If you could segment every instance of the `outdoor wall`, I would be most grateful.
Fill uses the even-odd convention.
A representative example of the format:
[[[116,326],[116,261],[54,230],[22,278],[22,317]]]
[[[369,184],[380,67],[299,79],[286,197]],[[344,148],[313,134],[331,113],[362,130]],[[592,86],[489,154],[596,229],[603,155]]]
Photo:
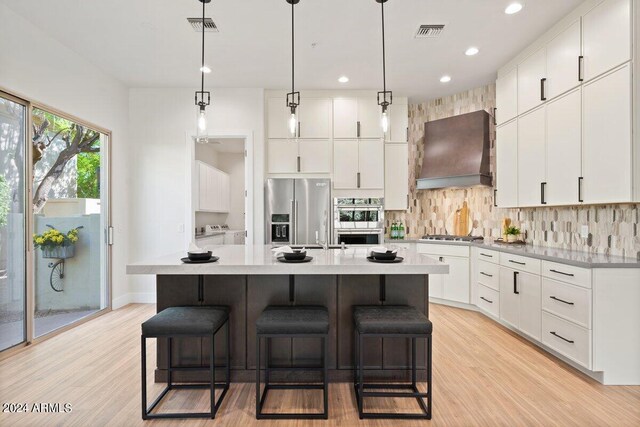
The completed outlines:
[[[50,285],[50,275],[52,270],[48,265],[56,259],[44,258],[41,248],[35,251],[35,289],[35,311],[54,310],[100,309],[101,265],[100,260],[101,250],[100,214],[66,217],[48,217],[37,215],[35,219],[35,233],[40,234],[48,230],[47,223],[65,234],[70,230],[79,226],[83,226],[78,235],[79,239],[76,244],[74,257],[65,260],[63,288],[63,292],[55,292]]]
[[[55,108],[112,131],[111,152],[111,173],[112,215],[111,222],[114,227],[112,290],[113,307],[117,308],[129,302],[129,286],[125,268],[128,261],[129,241],[129,160],[130,156],[127,121],[128,117],[128,90],[123,84],[51,37],[3,4],[0,4],[0,79],[0,88]]]
[[[187,197],[185,186],[187,182],[187,134],[194,134],[196,130],[196,107],[193,102],[194,88],[163,89],[159,88],[139,88],[130,90],[129,108],[131,163],[131,174],[129,208],[131,225],[130,244],[131,261],[137,261],[187,250],[185,233],[191,232],[184,229]],[[263,242],[263,218],[264,142],[264,95],[262,89],[230,89],[210,88],[212,95],[212,104],[207,109],[208,128],[210,132],[253,131],[254,149],[253,179],[254,191],[254,238],[256,242]],[[131,276],[131,301],[146,302],[155,301],[155,282],[153,277]]]

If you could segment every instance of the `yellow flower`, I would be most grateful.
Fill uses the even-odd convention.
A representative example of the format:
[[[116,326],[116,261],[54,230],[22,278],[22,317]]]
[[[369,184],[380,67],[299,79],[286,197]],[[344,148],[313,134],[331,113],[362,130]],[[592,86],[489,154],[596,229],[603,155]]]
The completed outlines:
[[[42,238],[38,238],[35,240],[36,244],[41,245],[44,243],[44,239]]]

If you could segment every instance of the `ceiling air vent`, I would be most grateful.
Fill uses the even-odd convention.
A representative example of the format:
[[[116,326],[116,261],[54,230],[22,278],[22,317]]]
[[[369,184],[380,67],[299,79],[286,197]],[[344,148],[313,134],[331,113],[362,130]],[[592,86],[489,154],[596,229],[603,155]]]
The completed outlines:
[[[204,28],[205,32],[219,32],[218,28],[211,18],[204,18]],[[187,18],[189,23],[196,32],[202,32],[202,22],[203,22],[202,18]]]
[[[418,29],[415,35],[415,38],[434,38],[440,36],[443,31],[446,25],[434,24],[422,24]]]

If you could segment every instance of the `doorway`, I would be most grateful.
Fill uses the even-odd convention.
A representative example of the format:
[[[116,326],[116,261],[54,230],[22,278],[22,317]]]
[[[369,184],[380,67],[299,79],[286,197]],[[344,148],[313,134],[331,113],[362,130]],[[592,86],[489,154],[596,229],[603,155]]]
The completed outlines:
[[[251,132],[221,132],[211,134],[201,142],[197,141],[191,135],[187,135],[188,153],[187,178],[190,197],[187,203],[187,244],[194,242],[201,247],[222,244],[250,244],[253,240],[253,172],[252,168],[253,144]]]

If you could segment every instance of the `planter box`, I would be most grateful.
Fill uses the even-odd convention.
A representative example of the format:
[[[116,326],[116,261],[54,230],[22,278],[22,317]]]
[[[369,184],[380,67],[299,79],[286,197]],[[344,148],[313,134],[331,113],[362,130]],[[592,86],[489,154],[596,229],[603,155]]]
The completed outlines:
[[[75,245],[71,245],[69,246],[60,246],[52,248],[42,248],[43,259],[44,258],[66,259],[74,257],[75,253]]]

